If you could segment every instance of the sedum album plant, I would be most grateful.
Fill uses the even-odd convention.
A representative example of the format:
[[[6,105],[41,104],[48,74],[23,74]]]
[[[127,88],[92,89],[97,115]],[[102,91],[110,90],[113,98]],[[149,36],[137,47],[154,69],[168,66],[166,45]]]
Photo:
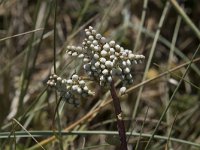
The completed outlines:
[[[120,149],[127,149],[127,144],[126,139],[124,122],[123,121],[121,108],[118,96],[115,90],[114,83],[114,79],[120,79],[122,82],[122,86],[119,91],[121,95],[125,94],[128,85],[133,84],[133,78],[131,74],[131,69],[135,63],[136,64],[140,63],[146,58],[142,55],[137,55],[133,54],[131,50],[125,49],[119,45],[114,41],[107,41],[105,37],[98,33],[93,27],[89,26],[89,28],[85,29],[86,37],[83,41],[81,46],[67,46],[67,54],[73,57],[77,57],[83,59],[83,67],[88,76],[94,80],[98,82],[101,87],[110,89],[111,94],[113,101],[117,122],[118,130],[121,142]],[[50,78],[47,84],[52,87],[55,87],[60,94],[62,99],[71,104],[77,106],[82,98],[86,98],[94,94],[89,90],[84,81],[80,79],[78,75],[74,74],[71,78],[67,80],[60,77],[54,74],[50,76]]]

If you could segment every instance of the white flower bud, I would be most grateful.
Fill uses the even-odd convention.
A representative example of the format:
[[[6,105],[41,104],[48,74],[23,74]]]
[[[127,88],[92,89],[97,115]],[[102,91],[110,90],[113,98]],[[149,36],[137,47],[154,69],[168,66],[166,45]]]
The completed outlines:
[[[110,61],[106,61],[105,64],[106,67],[111,68],[113,67],[113,63]]]
[[[89,90],[87,94],[91,96],[94,96],[95,93],[91,91],[90,92]]]
[[[94,56],[95,59],[99,59],[99,55],[95,53]]]
[[[67,46],[68,51],[70,48],[71,50],[71,46]]]
[[[87,71],[91,70],[90,66],[91,68],[91,65],[90,64],[86,64],[82,67]]]
[[[83,60],[84,63],[88,63],[90,60],[89,59],[85,57]]]
[[[127,66],[126,61],[122,61],[122,67],[126,68],[125,67]]]
[[[126,62],[127,66],[131,66],[131,61],[128,59]]]
[[[93,43],[96,47],[98,44],[97,40],[93,40]]]
[[[100,60],[101,63],[105,64],[106,60],[104,57],[101,57]]]
[[[67,85],[66,88],[67,90],[71,90],[71,86]]]
[[[100,65],[101,69],[105,69],[105,65],[102,64]]]
[[[77,91],[80,95],[82,93],[82,89],[79,87],[77,87]]]
[[[120,52],[123,52],[124,50],[124,48],[122,47],[120,47]]]
[[[90,47],[93,51],[94,49],[94,44],[90,44]]]
[[[80,80],[79,83],[81,87],[85,86],[85,81],[84,80]]]
[[[100,62],[98,60],[95,64],[95,67],[98,68],[99,68],[100,64]]]
[[[113,54],[115,53],[115,49],[114,48],[110,48],[110,53]]]
[[[131,54],[133,52],[127,49],[123,50],[128,54]]]
[[[128,58],[132,60],[135,59],[135,55],[134,54],[130,54],[129,53]]]
[[[93,30],[93,27],[91,26],[89,26],[89,30]]]
[[[104,82],[105,81],[105,77],[104,76],[100,76],[100,81]]]
[[[78,58],[83,58],[84,56],[84,54],[80,54],[79,53]]]
[[[86,33],[87,36],[90,36],[91,34],[90,30],[89,32],[88,30]]]
[[[99,39],[97,40],[101,39],[102,35],[101,37],[101,34],[96,34],[96,39]]]
[[[123,70],[125,74],[126,74],[130,73],[130,69],[127,67]]]
[[[114,55],[110,55],[110,59],[113,60],[117,57]]]
[[[103,49],[107,51],[111,50],[110,49],[110,47],[108,43],[107,43],[103,45]]]
[[[51,86],[54,86],[56,84],[53,82],[49,82],[50,87]]]
[[[76,47],[75,46],[71,46],[71,50],[75,50]]]
[[[72,88],[73,91],[77,91],[78,87],[77,85],[73,85]]]
[[[96,35],[96,30],[93,29],[92,32],[93,35]]]
[[[84,86],[83,89],[86,93],[88,91],[88,87],[86,86]]]
[[[96,71],[96,67],[92,65],[91,68],[92,71]]]
[[[52,81],[48,80],[46,84],[49,85],[50,85],[50,82]]]
[[[106,55],[107,57],[107,51],[103,50],[101,52],[101,56],[105,57]]]
[[[99,46],[95,46],[94,49],[95,51],[99,51],[100,49],[100,47]]]
[[[107,43],[106,42],[106,38],[105,37],[101,37],[100,42],[103,44]]]
[[[57,77],[57,81],[61,81],[63,79],[61,77]]]
[[[91,41],[87,41],[87,44],[90,45],[91,43]]]
[[[53,78],[56,78],[59,77],[55,74],[53,74]]]
[[[67,81],[68,80],[64,79],[60,82],[63,84],[67,83]]]
[[[141,55],[135,55],[135,59],[141,59]]]
[[[73,56],[77,56],[79,54],[77,52],[73,52],[72,55]]]
[[[78,46],[77,48],[76,46],[76,51],[80,52],[81,50],[82,52],[82,47]]]
[[[105,68],[102,72],[103,75],[108,75],[109,71],[106,69]]]
[[[86,43],[85,40],[83,43],[82,41],[82,45],[84,45],[85,47]]]
[[[126,91],[126,87],[121,87],[119,92],[121,95],[125,94]]]
[[[122,52],[122,56],[125,57],[127,57],[128,56],[126,52]]]
[[[72,54],[72,51],[69,51],[67,52],[69,56],[70,55]]]
[[[72,74],[72,80],[76,82],[76,80],[77,82],[79,78],[78,75],[74,74],[73,76]]]
[[[109,43],[110,47],[114,47],[115,45],[115,41],[110,41]]]
[[[115,49],[118,51],[119,51],[121,47],[119,45],[115,45]]]
[[[95,40],[93,39],[95,38],[91,35],[87,38],[91,41]]]
[[[112,83],[110,82],[112,82],[112,77],[110,76],[107,77],[108,82]]]
[[[86,73],[90,76],[93,74],[91,73],[93,72],[89,71]]]
[[[67,82],[67,84],[72,84],[74,82],[70,79],[68,79]]]

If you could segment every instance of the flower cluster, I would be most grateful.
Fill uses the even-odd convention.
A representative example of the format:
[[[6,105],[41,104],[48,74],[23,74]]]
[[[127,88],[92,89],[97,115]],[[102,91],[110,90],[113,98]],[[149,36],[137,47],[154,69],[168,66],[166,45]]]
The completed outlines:
[[[80,99],[83,99],[89,97],[87,96],[92,96],[93,94],[88,88],[86,85],[85,81],[80,79],[78,75],[74,74],[70,79],[63,79],[60,77],[54,74],[53,75],[52,74],[47,82],[47,85],[51,87],[53,87],[59,92],[62,99],[71,104],[75,104],[73,105],[78,106],[80,103]]]
[[[142,55],[137,55],[133,54],[131,50],[125,49],[119,45],[114,41],[107,42],[106,38],[104,37],[96,31],[93,27],[89,26],[89,28],[85,29],[86,37],[82,43],[82,47],[68,46],[67,49],[67,53],[72,56],[76,56],[83,59],[84,65],[84,69],[89,76],[93,78],[99,82],[101,86],[106,86],[110,84],[113,80],[113,77],[118,77],[122,80],[123,84],[123,86],[120,90],[121,94],[125,93],[127,84],[131,84],[133,82],[133,78],[131,74],[131,68],[134,64],[141,63],[142,61],[145,57]]]

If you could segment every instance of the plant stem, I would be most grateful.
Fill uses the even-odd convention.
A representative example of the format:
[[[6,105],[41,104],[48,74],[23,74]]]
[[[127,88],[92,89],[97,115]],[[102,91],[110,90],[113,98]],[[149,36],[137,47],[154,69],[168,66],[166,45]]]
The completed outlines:
[[[110,90],[114,106],[116,117],[117,121],[117,125],[120,138],[121,143],[120,145],[120,149],[123,150],[127,150],[127,143],[126,138],[125,127],[124,122],[122,118],[122,113],[120,104],[119,97],[118,97],[114,86],[114,82],[113,81],[110,85],[111,89]]]

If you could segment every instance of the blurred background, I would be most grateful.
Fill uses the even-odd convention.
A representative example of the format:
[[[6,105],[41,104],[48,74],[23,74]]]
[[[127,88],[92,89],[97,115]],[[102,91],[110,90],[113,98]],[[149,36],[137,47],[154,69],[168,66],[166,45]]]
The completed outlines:
[[[199,149],[194,143],[200,143],[200,87],[200,69],[199,64],[200,52],[195,56],[196,60],[187,70],[187,65],[180,66],[190,61],[199,44],[200,34],[199,30],[200,22],[200,0],[181,0],[177,1],[178,9],[183,9],[190,19],[189,21],[174,7],[173,0],[168,1],[164,0],[84,0],[39,0],[35,1],[29,0],[0,0],[0,122],[1,132],[9,132],[22,131],[26,133],[22,127],[29,131],[38,131],[41,137],[36,137],[38,142],[45,140],[44,149],[115,149],[119,142],[117,136],[102,134],[91,135],[91,131],[117,131],[114,112],[112,103],[108,103],[110,96],[109,90],[103,89],[92,81],[89,85],[95,92],[95,96],[82,102],[79,107],[75,107],[62,101],[58,108],[59,115],[55,115],[59,95],[53,90],[47,88],[46,82],[53,71],[53,63],[56,58],[57,74],[68,79],[74,72],[78,72],[81,76],[85,77],[81,61],[70,57],[65,53],[67,45],[80,45],[85,36],[84,29],[90,25],[109,40],[114,40],[124,48],[132,50],[137,54],[143,54],[146,58],[144,63],[136,65],[131,69],[134,77],[134,83],[128,88],[128,93],[120,98],[125,120],[126,130],[135,133],[147,133],[151,135],[162,114],[172,98],[172,102],[160,124],[156,133],[162,137],[180,139],[187,141],[182,143],[160,138],[154,138],[148,149],[178,149],[182,150]],[[33,137],[25,138],[18,136],[14,138],[4,138],[0,137],[0,149],[27,149],[37,145]],[[52,131],[52,124],[58,131],[65,130],[88,131],[83,135],[79,133],[66,136],[57,136],[53,139],[48,139],[42,131]],[[134,150],[139,140],[137,149],[144,149],[149,137],[143,136],[129,136],[129,148]],[[188,72],[179,86],[179,83],[186,71]],[[198,27],[195,32],[191,23]],[[115,88],[119,91],[120,82]],[[168,71],[173,68],[177,68],[172,72]],[[187,144],[190,140],[194,144]],[[53,53],[56,47],[56,54]],[[13,118],[19,121],[18,123]]]

